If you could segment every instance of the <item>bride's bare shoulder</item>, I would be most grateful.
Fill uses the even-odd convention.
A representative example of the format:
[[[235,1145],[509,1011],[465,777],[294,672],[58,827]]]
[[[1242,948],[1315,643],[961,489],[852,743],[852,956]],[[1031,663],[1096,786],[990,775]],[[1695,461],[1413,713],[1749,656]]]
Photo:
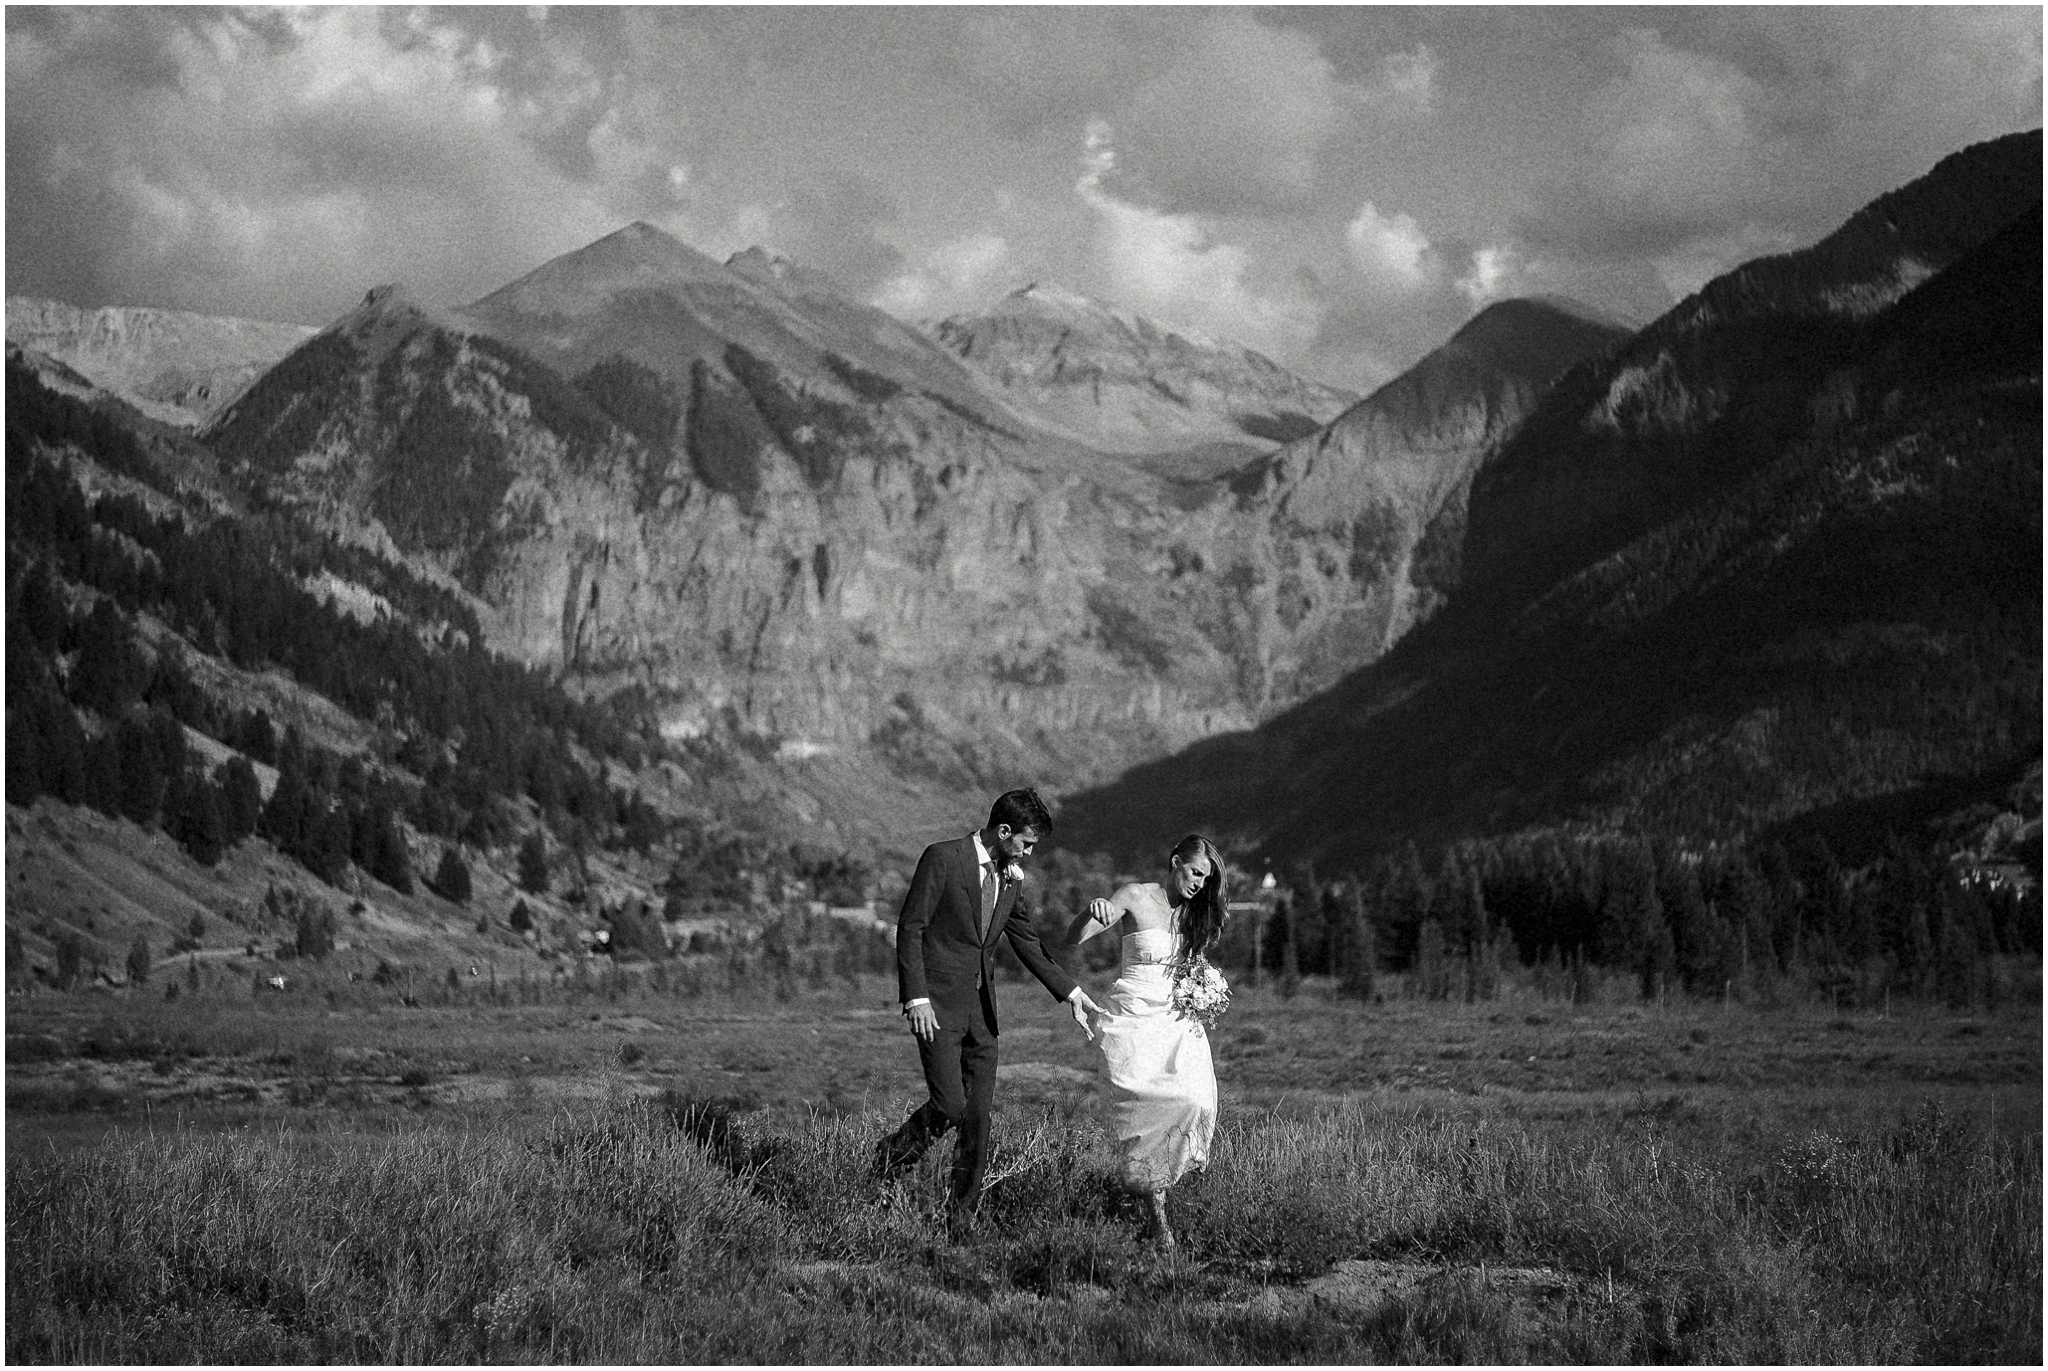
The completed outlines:
[[[1118,905],[1131,913],[1138,928],[1160,926],[1170,915],[1170,905],[1163,887],[1155,882],[1135,882],[1126,886],[1119,892]]]
[[[1109,898],[1111,904],[1120,910],[1133,915],[1140,915],[1153,906],[1165,902],[1162,887],[1155,883],[1131,882],[1117,888]]]

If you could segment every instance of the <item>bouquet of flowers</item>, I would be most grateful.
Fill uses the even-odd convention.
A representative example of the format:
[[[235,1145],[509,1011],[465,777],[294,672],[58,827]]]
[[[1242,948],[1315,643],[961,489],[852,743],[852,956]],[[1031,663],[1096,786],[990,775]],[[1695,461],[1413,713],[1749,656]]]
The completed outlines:
[[[1177,959],[1173,964],[1170,1008],[1176,1016],[1199,1023],[1205,1030],[1212,1027],[1228,1007],[1230,995],[1226,979],[1220,971],[1200,954]]]

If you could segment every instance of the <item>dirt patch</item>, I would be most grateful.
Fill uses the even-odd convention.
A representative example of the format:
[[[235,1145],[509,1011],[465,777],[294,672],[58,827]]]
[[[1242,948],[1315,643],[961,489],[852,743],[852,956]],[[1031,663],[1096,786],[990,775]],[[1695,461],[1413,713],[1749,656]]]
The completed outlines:
[[[1566,1320],[1571,1307],[1584,1301],[1633,1302],[1637,1294],[1618,1283],[1596,1283],[1544,1266],[1442,1265],[1403,1261],[1353,1260],[1339,1263],[1327,1273],[1295,1285],[1270,1287],[1238,1309],[1276,1319],[1309,1316],[1365,1325],[1406,1318],[1412,1311],[1475,1305],[1489,1309],[1500,1327],[1517,1330],[1531,1354],[1545,1344],[1545,1330]]]

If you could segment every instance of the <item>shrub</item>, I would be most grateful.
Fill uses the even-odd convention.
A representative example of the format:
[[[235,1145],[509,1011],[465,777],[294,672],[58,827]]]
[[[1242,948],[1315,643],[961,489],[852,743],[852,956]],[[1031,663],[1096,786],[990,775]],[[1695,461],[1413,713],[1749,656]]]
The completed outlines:
[[[304,958],[323,958],[333,951],[335,936],[335,920],[332,911],[323,905],[315,905],[309,902],[300,907],[295,924],[294,947],[297,956]]]

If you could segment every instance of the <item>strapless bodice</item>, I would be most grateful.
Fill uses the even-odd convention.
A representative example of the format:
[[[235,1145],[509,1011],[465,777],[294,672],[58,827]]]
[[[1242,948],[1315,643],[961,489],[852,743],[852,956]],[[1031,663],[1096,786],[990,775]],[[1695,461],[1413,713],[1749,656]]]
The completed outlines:
[[[1171,929],[1142,929],[1120,937],[1120,969],[1124,971],[1147,966],[1164,966],[1174,956],[1176,939]]]

